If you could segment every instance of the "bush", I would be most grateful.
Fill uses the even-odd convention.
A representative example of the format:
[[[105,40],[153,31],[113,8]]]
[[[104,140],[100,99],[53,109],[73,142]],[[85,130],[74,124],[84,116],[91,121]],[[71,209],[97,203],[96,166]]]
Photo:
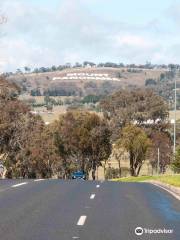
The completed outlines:
[[[152,79],[146,79],[145,84],[145,86],[154,85],[158,84],[157,83],[156,80]]]
[[[119,170],[111,167],[111,168],[106,169],[105,179],[107,180],[110,179],[118,178],[119,176]]]
[[[180,148],[177,149],[179,150],[177,150],[175,159],[172,164],[172,168],[175,173],[180,173]]]
[[[107,179],[105,180],[111,179],[123,177],[129,176],[129,168],[125,167],[121,167],[121,175],[118,168],[117,168],[110,167],[106,169],[105,179]]]

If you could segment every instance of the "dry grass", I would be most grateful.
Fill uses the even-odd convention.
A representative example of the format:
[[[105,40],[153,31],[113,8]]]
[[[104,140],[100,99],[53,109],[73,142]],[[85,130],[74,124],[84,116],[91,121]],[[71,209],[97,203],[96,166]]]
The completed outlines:
[[[60,115],[66,113],[66,111],[67,107],[65,106],[56,106],[54,107],[52,113],[51,111],[47,111],[45,107],[38,107],[33,110],[35,111],[41,116],[45,123],[46,122],[51,123],[56,120],[58,120]]]
[[[51,123],[56,120],[58,120],[60,115],[65,114],[67,111],[67,105],[62,105],[64,106],[54,106],[52,111],[47,111],[45,107],[37,107],[32,110],[35,111],[41,116],[45,123]],[[102,117],[102,113],[96,113],[101,117]],[[90,113],[94,113],[94,111],[89,111]]]
[[[68,69],[61,71],[54,72],[40,73],[27,74],[11,76],[9,79],[18,82],[22,82],[24,78],[25,79],[28,86],[32,86],[29,88],[39,88],[44,89],[49,87],[52,85],[54,85],[54,81],[51,80],[55,77],[62,77],[66,75],[68,73],[95,73],[110,74],[108,75],[114,77],[118,74],[116,73],[121,73],[122,77],[121,82],[117,83],[116,84],[124,87],[128,85],[131,85],[144,86],[145,82],[145,80],[149,78],[153,78],[157,79],[164,70],[160,70],[156,69],[152,70],[148,69],[145,69],[140,72],[132,73],[134,72],[127,72],[126,68],[79,68],[73,69],[75,68],[71,69]],[[84,83],[88,82],[87,80],[83,81],[78,81],[74,80],[71,82],[76,83],[77,88],[78,87],[83,88]],[[96,82],[98,86],[99,85],[103,83],[102,82],[97,80]],[[71,84],[70,80],[66,81]],[[57,80],[57,84],[58,86],[58,82]]]
[[[174,111],[170,111],[169,114],[169,119],[174,119]],[[180,118],[180,110],[177,110],[176,113],[176,117],[178,121]]]

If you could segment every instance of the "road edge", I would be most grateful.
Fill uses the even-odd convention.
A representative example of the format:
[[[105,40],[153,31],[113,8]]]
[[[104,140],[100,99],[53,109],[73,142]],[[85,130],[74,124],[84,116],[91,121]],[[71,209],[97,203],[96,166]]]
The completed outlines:
[[[176,187],[169,184],[164,183],[159,181],[154,180],[150,180],[148,181],[144,181],[146,182],[154,185],[163,189],[168,192],[172,195],[177,199],[180,201],[180,187]]]

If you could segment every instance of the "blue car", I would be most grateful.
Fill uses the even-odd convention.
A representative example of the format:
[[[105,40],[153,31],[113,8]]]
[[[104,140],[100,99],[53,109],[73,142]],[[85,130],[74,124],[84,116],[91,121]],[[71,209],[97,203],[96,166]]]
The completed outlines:
[[[86,176],[85,172],[81,171],[75,171],[77,172],[73,172],[72,175],[72,179],[81,179],[86,180]]]

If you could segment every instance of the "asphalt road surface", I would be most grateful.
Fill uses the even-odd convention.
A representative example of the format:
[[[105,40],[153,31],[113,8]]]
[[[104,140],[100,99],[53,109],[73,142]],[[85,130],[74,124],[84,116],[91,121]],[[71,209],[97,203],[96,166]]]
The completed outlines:
[[[125,183],[105,182],[79,181],[75,180],[71,181],[53,180],[36,181],[32,180],[0,180],[0,240],[69,240],[73,239],[88,240],[117,240],[152,239],[156,240],[167,239],[180,240],[180,202],[164,190],[147,183]],[[135,228],[140,227],[144,230],[142,235],[135,235]],[[157,231],[168,231],[168,233],[154,233]]]

